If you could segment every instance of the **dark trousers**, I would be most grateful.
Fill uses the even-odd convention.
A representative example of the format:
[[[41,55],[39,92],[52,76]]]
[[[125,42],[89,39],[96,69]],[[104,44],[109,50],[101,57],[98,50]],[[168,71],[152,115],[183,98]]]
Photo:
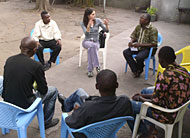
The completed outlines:
[[[142,72],[143,70],[144,64],[144,60],[148,57],[149,53],[150,48],[149,50],[149,48],[141,50],[142,51],[131,51],[129,47],[128,49],[124,50],[123,53],[124,56],[132,71],[133,72]],[[132,56],[134,54],[136,54],[135,60]]]
[[[50,57],[49,61],[53,62],[54,64],[56,60],[56,59],[59,54],[61,50],[61,46],[55,44],[58,42],[55,40],[46,41],[42,40],[39,40],[39,42],[41,45],[41,47],[38,47],[36,54],[37,55],[39,60],[43,65],[45,64],[44,60],[43,49],[46,48],[50,48],[52,51],[53,49],[53,51]]]

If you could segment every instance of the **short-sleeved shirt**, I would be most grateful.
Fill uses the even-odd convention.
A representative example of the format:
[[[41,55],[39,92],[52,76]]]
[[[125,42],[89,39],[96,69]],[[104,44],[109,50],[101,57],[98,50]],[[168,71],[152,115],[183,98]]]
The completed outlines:
[[[165,69],[163,73],[158,76],[155,88],[153,95],[152,100],[153,103],[164,108],[170,109],[174,109],[180,107],[190,99],[190,76],[185,68],[182,67],[176,64],[170,64],[168,68]],[[169,124],[173,123],[176,117],[177,113],[167,113],[161,112],[155,109],[152,109],[153,118],[154,118],[160,122],[165,123],[169,123]]]
[[[157,46],[157,42],[158,32],[156,28],[152,26],[151,22],[150,24],[143,28],[141,25],[137,25],[135,29],[132,33],[130,37],[138,42],[138,43],[143,44],[156,44]],[[146,48],[151,48],[149,47],[139,47],[138,50],[142,50]],[[154,48],[153,50],[153,54],[155,54],[155,53],[157,49],[158,48]]]
[[[85,35],[85,40],[92,41],[96,42],[99,41],[99,27],[100,27],[106,32],[108,32],[108,30],[106,30],[106,28],[101,19],[97,18],[95,18],[95,22],[94,26],[90,27],[90,32],[88,32],[86,31],[86,27],[83,22],[81,22],[81,26]]]

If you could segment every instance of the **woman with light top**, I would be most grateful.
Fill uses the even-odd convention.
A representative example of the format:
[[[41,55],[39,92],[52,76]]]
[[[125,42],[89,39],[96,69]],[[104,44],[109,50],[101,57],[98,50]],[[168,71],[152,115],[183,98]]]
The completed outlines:
[[[97,73],[100,72],[100,66],[98,56],[98,50],[100,46],[99,41],[99,27],[100,27],[106,32],[108,32],[108,20],[106,19],[104,19],[104,25],[101,19],[97,18],[94,17],[96,17],[95,12],[93,9],[87,8],[84,13],[83,22],[82,21],[81,26],[85,35],[85,38],[82,44],[84,48],[86,48],[88,51],[88,77],[93,77],[93,70],[95,66]]]

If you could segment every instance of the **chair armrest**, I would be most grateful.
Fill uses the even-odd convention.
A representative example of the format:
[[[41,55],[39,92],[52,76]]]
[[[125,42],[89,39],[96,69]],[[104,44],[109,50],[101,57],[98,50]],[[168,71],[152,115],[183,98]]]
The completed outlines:
[[[167,109],[159,106],[151,103],[149,102],[145,102],[143,103],[141,108],[146,108],[143,110],[147,110],[148,107],[151,107],[155,109],[159,110],[163,112],[170,113],[174,113],[180,110],[182,106],[178,107],[180,108],[172,109]],[[147,114],[142,114],[145,115]]]
[[[181,63],[180,66],[189,66],[190,64],[190,63]]]
[[[178,55],[182,53],[182,50],[179,50],[175,52],[175,55]]]
[[[41,98],[36,98],[36,99],[30,107],[24,110],[26,112],[31,112],[36,109],[40,102],[41,102]]]
[[[66,113],[62,113],[62,116],[65,121],[65,118],[69,115]]]

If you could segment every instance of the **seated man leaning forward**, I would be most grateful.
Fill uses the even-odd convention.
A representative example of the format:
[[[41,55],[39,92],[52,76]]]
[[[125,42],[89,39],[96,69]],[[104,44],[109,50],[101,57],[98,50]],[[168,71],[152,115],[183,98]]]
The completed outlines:
[[[22,39],[20,47],[21,51],[21,53],[10,57],[7,59],[4,67],[3,86],[3,91],[2,96],[4,100],[5,101],[11,103],[20,107],[26,109],[35,101],[36,97],[41,97],[44,105],[43,111],[44,110],[45,129],[54,126],[59,123],[59,119],[58,118],[52,119],[54,114],[56,98],[57,98],[58,92],[56,88],[52,86],[48,88],[47,84],[44,71],[43,70],[43,66],[38,62],[30,58],[33,56],[37,49],[37,43],[33,38],[29,37],[26,37]],[[37,92],[33,94],[33,84],[35,80],[36,82],[38,87],[37,88]]]
[[[137,25],[135,29],[131,35],[131,39],[129,43],[128,44],[129,48],[123,51],[123,54],[133,73],[135,78],[141,76],[139,75],[143,72],[144,64],[144,60],[148,57],[149,53],[151,47],[155,47],[152,54],[154,55],[156,52],[157,48],[157,40],[158,32],[156,28],[152,26],[152,25],[150,22],[150,18],[151,18],[149,14],[142,14],[140,18],[140,25]],[[134,59],[131,55],[136,54],[135,61]]]
[[[96,89],[98,89],[100,94],[100,98],[99,96],[91,96],[89,97],[87,93],[82,89],[79,89],[75,92],[69,97],[65,99],[61,94],[58,95],[58,99],[62,105],[62,111],[65,112],[70,112],[74,107],[74,109],[73,113],[66,118],[66,123],[72,128],[80,128],[89,124],[109,119],[116,117],[125,116],[132,116],[132,108],[131,103],[128,97],[126,96],[116,96],[115,91],[116,93],[116,88],[118,88],[117,76],[116,75],[113,71],[107,69],[99,72],[96,78]],[[74,134],[77,135],[77,138],[84,138],[84,134]]]
[[[56,60],[56,59],[59,54],[60,53],[62,44],[61,43],[61,34],[59,29],[55,21],[50,18],[50,14],[48,12],[44,11],[42,12],[41,13],[41,17],[42,19],[38,21],[35,25],[34,32],[32,36],[38,43],[39,46],[36,53],[38,57],[40,62],[44,65],[44,69],[45,71],[49,69],[51,66],[52,61],[54,64]],[[45,48],[49,48],[54,51],[53,52],[50,57],[50,58],[47,63],[45,63],[43,53],[43,49]]]
[[[177,65],[175,61],[176,57],[174,50],[170,47],[169,46],[165,46],[160,49],[158,56],[160,65],[164,68],[166,68],[163,73],[158,75],[155,87],[153,94],[151,93],[151,89],[143,90],[140,94],[136,94],[131,98],[135,101],[132,101],[132,105],[134,113],[134,114],[138,114],[140,112],[141,104],[146,101],[148,101],[156,105],[169,109],[174,109],[180,107],[190,99],[190,76],[185,68],[181,67],[182,66]],[[151,117],[157,120],[162,123],[170,124],[173,123],[176,117],[177,113],[168,114],[154,109],[149,108],[147,114],[147,116]],[[152,136],[150,134],[148,137],[147,133],[154,135],[157,133],[155,128],[153,124],[148,122],[145,122],[145,124],[141,124],[140,127],[144,131],[140,138],[148,138]],[[133,124],[129,124],[130,128],[133,129]],[[147,127],[147,126],[150,126],[149,133]]]

